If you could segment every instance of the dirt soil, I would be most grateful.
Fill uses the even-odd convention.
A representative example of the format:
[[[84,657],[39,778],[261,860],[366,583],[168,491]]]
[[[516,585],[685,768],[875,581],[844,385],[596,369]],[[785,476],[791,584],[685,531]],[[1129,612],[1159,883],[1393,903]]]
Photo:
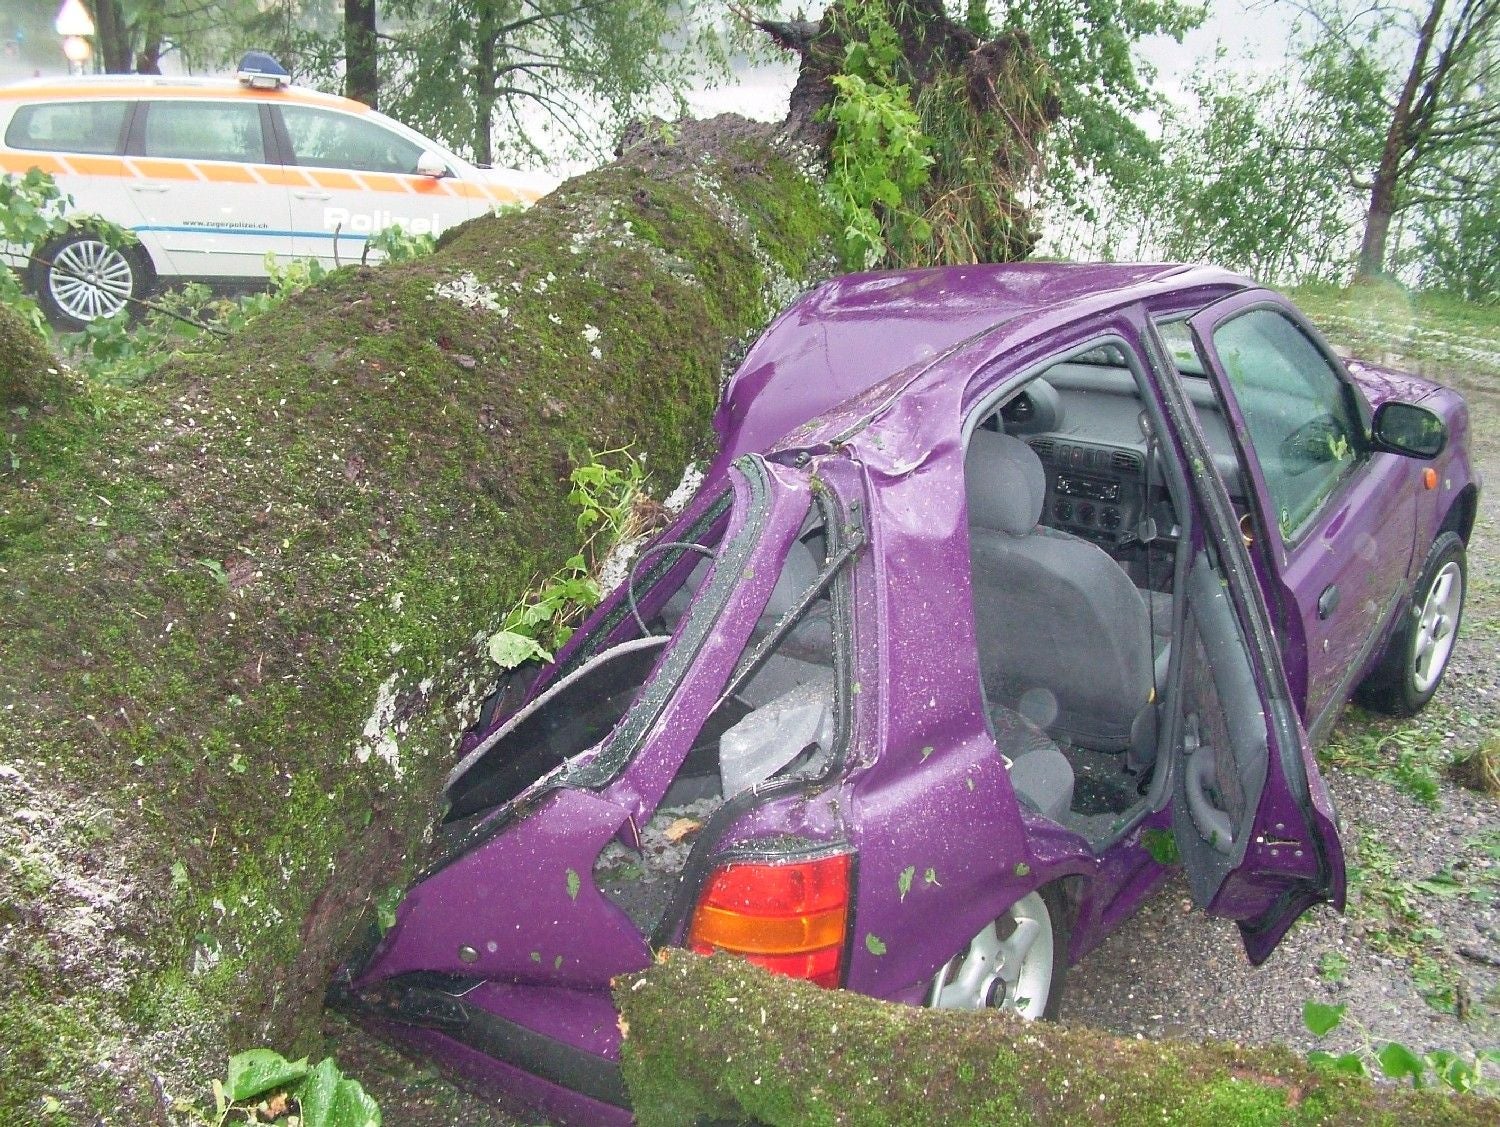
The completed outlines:
[[[1457,785],[1445,767],[1500,734],[1500,543],[1496,538],[1500,475],[1500,344],[1492,335],[1444,342],[1390,331],[1380,314],[1343,309],[1314,317],[1334,341],[1382,339],[1413,347],[1419,357],[1359,349],[1361,356],[1438,378],[1462,390],[1472,413],[1471,443],[1477,467],[1488,483],[1468,552],[1468,597],[1460,638],[1444,682],[1428,708],[1414,720],[1397,722],[1349,709],[1323,756],[1323,772],[1343,817],[1350,904],[1342,917],[1324,906],[1307,913],[1263,967],[1248,966],[1234,925],[1190,910],[1186,884],[1175,882],[1071,972],[1061,1017],[1126,1035],[1221,1039],[1343,1051],[1370,1042],[1399,1041],[1418,1051],[1478,1049],[1500,1045],[1500,918],[1494,902],[1500,887],[1500,801]],[[1306,999],[1348,1006],[1344,1024],[1319,1043],[1303,1028],[1302,1007]],[[1438,780],[1430,806],[1400,783],[1402,758]]]

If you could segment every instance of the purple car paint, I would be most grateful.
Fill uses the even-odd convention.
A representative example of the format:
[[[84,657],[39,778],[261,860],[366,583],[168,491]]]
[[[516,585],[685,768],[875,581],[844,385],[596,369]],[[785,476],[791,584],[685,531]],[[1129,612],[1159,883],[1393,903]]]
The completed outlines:
[[[721,445],[699,494],[550,664],[518,691],[499,692],[462,743],[438,833],[443,855],[409,888],[393,925],[346,965],[329,996],[355,1016],[483,1086],[564,1122],[628,1121],[609,979],[648,965],[651,948],[749,935],[741,950],[766,965],[903,1003],[1054,1013],[1053,970],[1088,953],[1179,868],[1200,907],[1239,922],[1249,958],[1263,961],[1301,911],[1325,899],[1342,908],[1345,876],[1335,813],[1311,752],[1354,689],[1395,710],[1421,708],[1440,678],[1462,607],[1463,554],[1478,500],[1462,400],[1442,386],[1372,366],[1340,363],[1286,300],[1222,270],[1160,265],[1023,264],[845,276],[805,295],[763,333],[726,389],[715,422]],[[786,947],[756,937],[788,913],[818,939]]]

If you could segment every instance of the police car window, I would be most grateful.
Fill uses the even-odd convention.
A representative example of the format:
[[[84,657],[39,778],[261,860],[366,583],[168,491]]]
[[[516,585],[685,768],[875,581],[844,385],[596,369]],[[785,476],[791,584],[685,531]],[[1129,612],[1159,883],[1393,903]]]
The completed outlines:
[[[70,101],[58,103],[22,106],[17,109],[5,135],[5,144],[12,149],[37,150],[100,154],[119,152],[123,126],[133,102],[114,100],[89,102]]]
[[[302,166],[323,167],[406,174],[414,174],[423,148],[374,122],[324,110],[293,106],[281,106],[281,113],[294,155],[294,163]]]
[[[259,107],[252,103],[173,101],[148,102],[142,153],[149,157],[180,159],[199,159],[259,163],[266,162]]]

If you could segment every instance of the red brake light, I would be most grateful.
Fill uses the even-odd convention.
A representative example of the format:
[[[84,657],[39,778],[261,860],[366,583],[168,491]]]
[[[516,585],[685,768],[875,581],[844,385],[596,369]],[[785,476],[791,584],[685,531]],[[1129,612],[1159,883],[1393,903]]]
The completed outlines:
[[[840,985],[850,894],[851,855],[844,854],[807,861],[783,863],[746,862],[726,864],[713,874],[700,898],[689,932],[690,949],[705,954],[717,949],[736,953],[774,972],[805,979],[829,988]]]

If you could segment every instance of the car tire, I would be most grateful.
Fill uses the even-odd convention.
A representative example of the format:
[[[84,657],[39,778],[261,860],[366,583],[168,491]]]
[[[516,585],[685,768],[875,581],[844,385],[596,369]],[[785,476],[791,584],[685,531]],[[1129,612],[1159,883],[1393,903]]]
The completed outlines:
[[[80,332],[91,322],[125,311],[133,315],[137,310],[136,302],[150,292],[151,270],[145,253],[137,246],[113,246],[95,231],[79,228],[51,241],[34,254],[34,283],[39,304],[52,325],[60,331]]]
[[[1438,688],[1449,662],[1460,625],[1466,589],[1466,556],[1464,540],[1452,531],[1442,533],[1433,544],[1413,592],[1411,602],[1387,644],[1377,665],[1359,688],[1356,699],[1366,707],[1394,716],[1412,716],[1425,706]]]
[[[1071,925],[1071,909],[1060,885],[1054,883],[1022,897],[982,929],[934,975],[927,998],[929,1007],[966,1010],[1003,1009],[1028,1019],[1056,1019],[1060,1007],[1067,966],[1066,954]]]

